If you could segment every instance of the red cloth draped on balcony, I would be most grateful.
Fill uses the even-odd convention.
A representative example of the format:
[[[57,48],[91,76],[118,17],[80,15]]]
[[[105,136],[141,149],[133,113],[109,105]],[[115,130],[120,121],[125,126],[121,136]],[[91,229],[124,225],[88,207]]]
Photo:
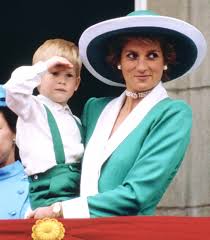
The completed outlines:
[[[169,239],[172,240],[191,240],[210,239],[210,217],[111,217],[109,218],[85,219],[58,219],[58,221],[62,223],[65,229],[65,235],[64,239],[75,240],[83,239],[88,240],[118,240],[126,239],[157,240]],[[0,220],[0,239],[5,240],[27,240],[31,239],[32,228],[36,222],[33,218],[28,220]]]

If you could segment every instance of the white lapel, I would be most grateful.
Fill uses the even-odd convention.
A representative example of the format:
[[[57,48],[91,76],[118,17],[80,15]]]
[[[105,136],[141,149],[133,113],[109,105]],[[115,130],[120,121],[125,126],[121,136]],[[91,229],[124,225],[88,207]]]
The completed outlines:
[[[104,109],[101,114],[97,122],[96,126],[92,135],[85,149],[85,152],[83,157],[82,168],[81,182],[80,191],[80,195],[83,196],[95,195],[98,191],[98,185],[96,184],[100,175],[101,161],[105,158],[103,158],[105,146],[110,135],[115,121],[124,101],[125,97],[123,93],[120,97],[116,98],[109,103]]]
[[[138,126],[150,110],[160,101],[168,97],[168,95],[166,91],[163,87],[161,83],[160,83],[152,90],[153,91],[149,94],[143,99],[139,103],[117,129],[108,141],[106,147],[105,146],[104,162],[111,154],[124,139]]]
[[[149,111],[160,101],[169,96],[160,82],[133,110],[113,134],[109,140],[109,137],[111,132],[115,121],[121,108],[125,98],[125,93],[121,94],[121,96],[113,100],[105,107],[98,120],[95,129],[91,138],[86,148],[83,160],[81,182],[81,196],[85,196],[94,195],[98,193],[98,180],[100,175],[100,171],[103,164],[117,147],[140,123]]]

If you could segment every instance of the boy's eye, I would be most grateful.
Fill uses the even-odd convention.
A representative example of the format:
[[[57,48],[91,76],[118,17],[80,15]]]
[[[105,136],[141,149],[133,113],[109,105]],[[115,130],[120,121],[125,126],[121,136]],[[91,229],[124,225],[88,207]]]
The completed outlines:
[[[52,72],[50,73],[54,76],[58,76],[59,73],[57,72]]]
[[[71,78],[74,77],[73,74],[69,73],[68,75],[67,73],[67,77]]]

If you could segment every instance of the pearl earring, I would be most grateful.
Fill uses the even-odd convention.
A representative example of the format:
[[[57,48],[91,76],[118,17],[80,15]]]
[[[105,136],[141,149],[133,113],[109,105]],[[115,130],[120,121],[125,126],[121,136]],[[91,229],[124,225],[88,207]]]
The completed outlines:
[[[168,69],[167,65],[164,65],[163,71],[164,69],[165,71]]]
[[[119,63],[117,66],[118,70],[121,70],[121,65]]]
[[[16,142],[16,140],[14,139],[12,139],[12,143],[15,144]]]

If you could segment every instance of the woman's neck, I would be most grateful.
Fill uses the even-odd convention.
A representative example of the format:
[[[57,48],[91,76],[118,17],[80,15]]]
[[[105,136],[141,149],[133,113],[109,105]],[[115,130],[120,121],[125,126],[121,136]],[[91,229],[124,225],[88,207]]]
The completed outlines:
[[[125,100],[125,102],[122,108],[126,112],[129,114],[138,104],[143,98],[134,99],[129,97],[128,96]]]
[[[142,99],[134,99],[127,97],[126,97],[125,101],[121,109],[120,110],[115,122],[112,129],[110,136],[111,137],[112,135],[121,124],[127,117],[136,106]]]
[[[0,168],[5,167],[5,166],[10,164],[14,162],[15,162],[15,156],[14,151],[15,150],[11,151],[7,157],[7,159],[1,159],[0,162]]]

